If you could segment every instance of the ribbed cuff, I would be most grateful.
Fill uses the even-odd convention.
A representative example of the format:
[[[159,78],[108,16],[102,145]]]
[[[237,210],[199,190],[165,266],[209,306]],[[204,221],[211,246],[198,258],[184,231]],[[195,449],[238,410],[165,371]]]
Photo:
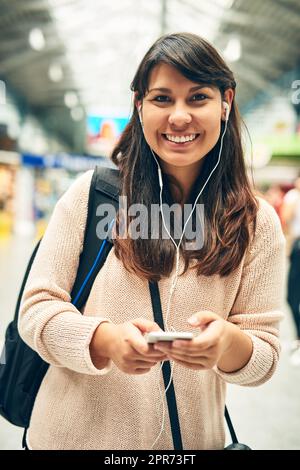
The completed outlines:
[[[53,317],[43,329],[42,334],[37,335],[38,340],[35,345],[35,349],[45,361],[52,365],[59,367],[65,367],[79,373],[93,375],[103,375],[110,371],[112,365],[110,360],[105,368],[101,369],[97,369],[94,365],[91,358],[89,346],[96,329],[102,322],[110,322],[108,318],[82,315],[77,313],[69,312],[63,312]]]
[[[242,331],[252,339],[253,349],[251,357],[247,364],[241,369],[237,371],[228,373],[220,370],[217,365],[213,367],[213,370],[225,381],[229,383],[248,386],[256,384],[258,382],[263,382],[268,375],[273,365],[273,356],[272,349],[269,343],[266,342],[252,334],[244,330]]]
[[[89,335],[87,338],[87,344],[84,352],[84,356],[88,370],[90,371],[89,373],[93,375],[104,375],[108,373],[112,368],[112,362],[109,358],[108,361],[107,366],[101,369],[97,369],[94,365],[91,358],[90,353],[90,343],[92,339],[94,333],[98,326],[102,323],[107,322],[111,323],[110,319],[102,318],[100,320],[93,330],[91,330]]]

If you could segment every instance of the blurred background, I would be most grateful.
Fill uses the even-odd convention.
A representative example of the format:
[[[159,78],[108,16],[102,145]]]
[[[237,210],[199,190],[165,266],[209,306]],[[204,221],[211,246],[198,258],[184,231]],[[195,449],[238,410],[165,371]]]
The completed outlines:
[[[196,33],[206,38],[218,49],[234,72],[237,83],[237,102],[250,135],[244,133],[245,158],[257,191],[273,205],[279,215],[287,241],[288,270],[291,251],[296,264],[293,268],[293,283],[287,284],[287,301],[283,298],[285,317],[282,327],[282,357],[278,371],[270,382],[255,390],[230,386],[228,402],[239,439],[258,449],[300,449],[300,326],[299,296],[300,290],[299,257],[295,242],[300,234],[300,0],[111,0],[0,0],[0,347],[2,347],[6,327],[13,315],[14,305],[29,256],[36,241],[43,234],[56,201],[78,175],[97,164],[107,165],[110,152],[123,130],[132,111],[130,84],[138,64],[149,47],[161,34],[185,31]],[[0,449],[20,449],[22,430],[0,419]]]

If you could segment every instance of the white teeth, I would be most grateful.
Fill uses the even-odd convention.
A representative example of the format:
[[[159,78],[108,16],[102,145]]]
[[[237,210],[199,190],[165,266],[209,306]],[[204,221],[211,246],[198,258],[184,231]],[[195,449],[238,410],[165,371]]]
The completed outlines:
[[[187,136],[177,136],[166,134],[165,133],[167,140],[177,143],[182,143],[194,140],[196,138],[196,134],[192,134]]]

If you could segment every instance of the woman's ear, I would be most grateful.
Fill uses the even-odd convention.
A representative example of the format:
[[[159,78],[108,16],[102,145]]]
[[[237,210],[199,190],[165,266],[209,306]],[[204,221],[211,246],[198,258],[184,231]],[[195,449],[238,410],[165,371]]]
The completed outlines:
[[[136,103],[135,104],[137,108],[139,115],[141,114],[142,104],[143,103],[139,100],[138,100],[134,102]]]
[[[142,103],[143,102],[139,99],[138,98],[138,91],[135,91],[134,93],[133,100],[134,106],[137,108],[138,112],[139,114],[141,109]]]
[[[235,94],[233,89],[231,88],[229,88],[225,90],[224,95],[222,99],[222,101],[224,101],[228,104],[229,108],[228,114],[229,113],[230,113],[231,108],[233,99]]]

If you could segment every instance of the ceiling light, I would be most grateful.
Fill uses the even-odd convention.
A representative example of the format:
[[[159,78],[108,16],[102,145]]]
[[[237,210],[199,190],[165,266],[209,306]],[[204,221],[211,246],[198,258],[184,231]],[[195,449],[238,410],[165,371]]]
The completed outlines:
[[[57,63],[52,63],[54,64],[51,64],[48,71],[48,75],[51,81],[56,82],[58,82],[62,80],[63,76],[63,71],[61,65]]]
[[[72,108],[78,105],[78,101],[79,102],[77,94],[74,92],[66,92],[64,96],[64,101],[65,105],[69,108]]]
[[[35,28],[31,30],[29,34],[29,43],[32,49],[39,51],[45,48],[45,40],[44,35],[41,29],[37,28]]]
[[[239,38],[238,37],[234,37],[230,39],[229,40],[225,50],[224,51],[224,55],[227,60],[231,62],[234,62],[239,60],[241,56],[241,43]]]
[[[230,9],[233,6],[234,0],[218,0],[217,4],[218,2],[220,5],[221,6],[226,9]]]
[[[70,112],[71,116],[74,121],[78,121],[82,120],[84,116],[84,112],[82,108],[80,107],[73,107]]]

